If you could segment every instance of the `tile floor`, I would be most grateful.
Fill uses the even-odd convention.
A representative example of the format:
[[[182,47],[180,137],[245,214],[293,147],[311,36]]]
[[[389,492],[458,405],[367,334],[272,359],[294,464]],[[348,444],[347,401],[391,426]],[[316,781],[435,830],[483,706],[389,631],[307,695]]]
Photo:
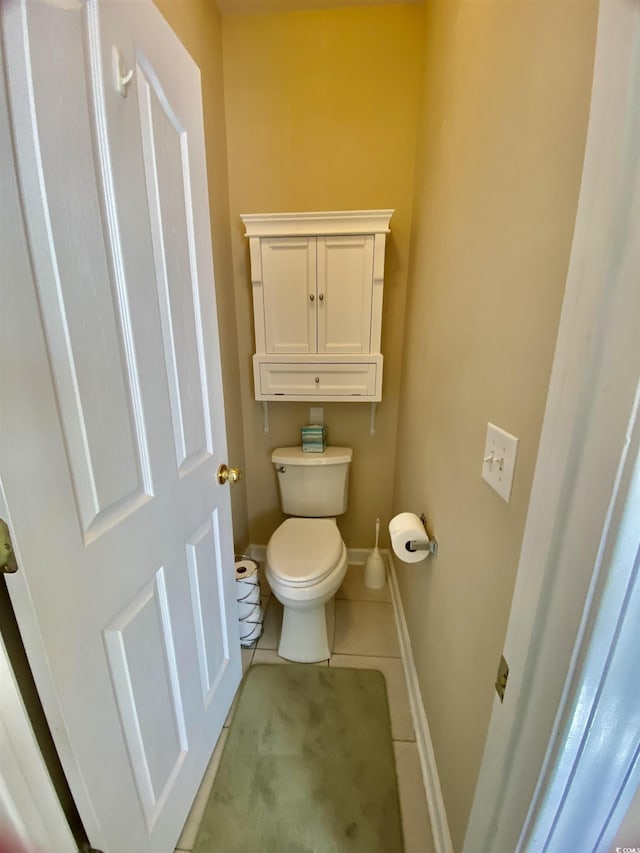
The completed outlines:
[[[329,661],[317,665],[378,669],[383,672],[387,685],[406,853],[433,853],[433,844],[408,697],[388,585],[381,590],[370,590],[363,584],[363,566],[349,566],[344,582],[336,596],[336,629],[333,655]],[[255,648],[242,649],[243,672],[256,663],[287,664],[276,654],[282,617],[282,606],[269,592],[265,579],[261,583],[263,592],[262,605],[265,616],[263,633]],[[230,711],[220,738],[176,848],[177,851],[191,851],[216,773],[235,707],[235,702]]]

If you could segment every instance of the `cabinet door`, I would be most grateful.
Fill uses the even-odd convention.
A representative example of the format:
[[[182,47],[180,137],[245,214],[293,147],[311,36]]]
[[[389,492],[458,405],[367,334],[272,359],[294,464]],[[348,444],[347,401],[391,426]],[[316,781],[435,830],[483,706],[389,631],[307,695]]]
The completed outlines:
[[[317,237],[318,271],[317,299],[318,309],[318,352],[330,354],[358,354],[370,352],[374,236],[370,235]]]
[[[266,352],[275,354],[302,353],[316,352],[316,237],[287,238],[267,238],[261,241],[262,278]]]

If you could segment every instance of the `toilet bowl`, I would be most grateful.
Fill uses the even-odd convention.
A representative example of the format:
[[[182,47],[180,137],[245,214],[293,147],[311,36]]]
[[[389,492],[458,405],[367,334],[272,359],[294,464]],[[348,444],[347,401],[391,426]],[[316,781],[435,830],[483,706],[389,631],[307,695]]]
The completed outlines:
[[[343,581],[347,567],[347,550],[333,518],[289,518],[276,529],[268,544],[266,576],[273,593],[284,607],[283,622],[278,654],[288,660],[308,663],[326,660],[330,657],[333,643],[334,623],[334,596]]]

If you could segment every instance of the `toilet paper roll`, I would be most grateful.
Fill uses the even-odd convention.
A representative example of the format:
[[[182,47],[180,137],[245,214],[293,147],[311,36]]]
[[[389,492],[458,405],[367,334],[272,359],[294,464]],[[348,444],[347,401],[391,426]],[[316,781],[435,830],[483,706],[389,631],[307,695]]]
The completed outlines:
[[[409,563],[414,563],[424,560],[427,555],[427,551],[409,551],[407,545],[411,540],[425,543],[429,541],[426,531],[419,517],[415,513],[405,512],[395,516],[389,523],[389,531],[393,550],[400,560]]]
[[[235,574],[236,580],[246,580],[257,573],[259,566],[258,562],[250,558],[236,558],[235,565]]]

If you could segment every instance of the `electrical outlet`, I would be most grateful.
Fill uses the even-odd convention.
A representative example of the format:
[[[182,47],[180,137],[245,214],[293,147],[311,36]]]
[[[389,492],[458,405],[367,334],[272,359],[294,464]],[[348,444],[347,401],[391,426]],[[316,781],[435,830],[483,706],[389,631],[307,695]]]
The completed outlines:
[[[485,448],[483,456],[482,478],[508,503],[510,499],[519,439],[489,422],[487,429]]]

